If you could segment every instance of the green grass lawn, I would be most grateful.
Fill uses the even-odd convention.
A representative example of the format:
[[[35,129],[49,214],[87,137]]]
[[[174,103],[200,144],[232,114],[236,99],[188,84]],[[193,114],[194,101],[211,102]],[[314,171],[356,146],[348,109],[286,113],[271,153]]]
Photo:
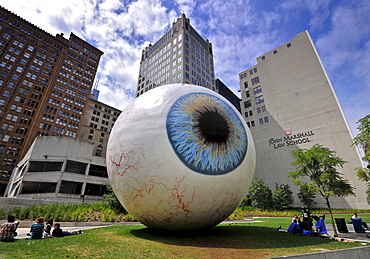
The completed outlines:
[[[0,243],[0,257],[4,259],[13,258],[152,258],[258,258],[334,250],[362,246],[358,243],[347,243],[335,241],[326,238],[303,236],[295,236],[289,233],[280,232],[275,229],[280,226],[288,226],[290,219],[284,218],[269,218],[260,223],[222,224],[209,230],[186,232],[172,232],[154,231],[140,225],[116,225],[108,227],[86,230],[85,234],[58,238],[52,238],[40,240],[18,240],[12,243]]]

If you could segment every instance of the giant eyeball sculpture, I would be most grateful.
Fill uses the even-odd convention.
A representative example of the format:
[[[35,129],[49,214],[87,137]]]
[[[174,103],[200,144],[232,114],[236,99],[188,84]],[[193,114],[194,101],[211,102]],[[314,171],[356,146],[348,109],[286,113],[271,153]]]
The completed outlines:
[[[125,208],[134,218],[150,228],[173,230],[184,230],[208,228],[214,227],[229,216],[238,206],[246,195],[254,174],[255,164],[255,151],[251,134],[240,114],[227,100],[217,93],[203,87],[186,84],[173,84],[163,86],[150,90],[139,97],[124,110],[116,122],[110,135],[107,154],[107,165],[109,178],[116,196]]]

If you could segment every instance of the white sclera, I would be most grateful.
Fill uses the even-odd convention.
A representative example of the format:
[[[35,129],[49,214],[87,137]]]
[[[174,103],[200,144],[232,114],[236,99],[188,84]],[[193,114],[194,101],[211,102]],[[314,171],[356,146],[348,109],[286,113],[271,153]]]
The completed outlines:
[[[140,96],[124,110],[113,127],[108,144],[107,159],[107,166],[109,178],[116,196],[128,212],[136,219],[148,227],[173,230],[209,228],[216,225],[228,217],[237,207],[245,196],[252,181],[255,168],[255,150],[251,134],[243,119],[235,108],[233,107],[243,124],[246,132],[248,141],[247,152],[242,162],[233,170],[225,174],[215,175],[202,174],[191,170],[178,158],[168,138],[166,126],[167,115],[174,102],[181,97],[190,93],[204,93],[216,96],[232,106],[226,99],[211,90],[198,86],[186,84],[173,84],[159,87],[151,90]]]

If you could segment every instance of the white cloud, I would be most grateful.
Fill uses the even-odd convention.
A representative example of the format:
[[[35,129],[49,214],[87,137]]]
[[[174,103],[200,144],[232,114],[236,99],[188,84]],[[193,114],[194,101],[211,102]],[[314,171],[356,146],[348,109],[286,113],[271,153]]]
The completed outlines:
[[[141,52],[149,43],[153,43],[171,28],[172,23],[184,12],[191,20],[191,25],[204,37],[212,41],[216,76],[236,92],[239,86],[238,73],[256,64],[256,57],[286,42],[305,29],[309,30],[335,88],[345,112],[351,124],[358,119],[359,114],[366,115],[370,109],[368,87],[370,80],[369,66],[370,60],[370,2],[366,0],[340,2],[332,0],[287,0],[272,4],[247,0],[177,0],[173,1],[145,0],[130,1],[122,0],[65,0],[61,1],[39,0],[18,0],[14,1],[4,1],[3,6],[53,35],[62,32],[68,37],[70,31],[86,40],[104,52],[99,66],[98,75],[100,86],[100,100],[121,109],[134,99]]]
[[[177,0],[175,1],[178,6],[178,13],[183,13],[187,15],[188,17],[192,15],[194,8],[196,4],[196,1],[194,0]]]
[[[360,1],[355,5],[340,6],[333,10],[331,17],[331,26],[327,33],[317,38],[316,45],[325,65],[331,76],[332,81],[353,132],[357,133],[355,121],[370,113],[370,93],[369,89],[370,79],[370,73],[368,72],[370,67],[370,16],[368,15],[370,11],[370,3],[367,1]]]
[[[173,10],[167,10],[159,0],[140,0],[129,3],[116,0],[74,0],[54,1],[42,0],[34,1],[25,0],[8,2],[3,6],[53,35],[62,32],[68,37],[70,32],[92,43],[96,47],[104,52],[99,66],[98,73],[100,96],[99,100],[106,101],[109,105],[122,109],[134,99],[140,59],[142,50],[150,41],[154,42],[167,30],[172,22],[177,16]]]

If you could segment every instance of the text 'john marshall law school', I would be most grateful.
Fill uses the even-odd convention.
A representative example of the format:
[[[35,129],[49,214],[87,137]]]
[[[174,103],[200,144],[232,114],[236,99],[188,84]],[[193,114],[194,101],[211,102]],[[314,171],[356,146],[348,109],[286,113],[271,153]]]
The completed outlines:
[[[269,146],[273,145],[274,149],[281,148],[287,146],[297,145],[299,144],[311,142],[309,137],[313,136],[314,135],[313,131],[308,131],[306,132],[297,134],[289,135],[283,137],[277,138],[270,138],[269,141]]]

